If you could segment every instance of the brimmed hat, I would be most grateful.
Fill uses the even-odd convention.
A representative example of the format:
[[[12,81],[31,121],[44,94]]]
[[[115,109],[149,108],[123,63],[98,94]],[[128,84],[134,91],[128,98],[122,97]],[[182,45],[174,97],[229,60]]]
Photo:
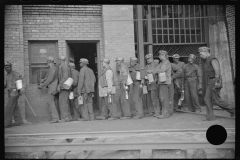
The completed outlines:
[[[153,56],[153,54],[148,54],[144,57],[147,59],[154,57]]]
[[[193,54],[189,54],[189,58],[192,58],[194,61],[196,58],[197,57]]]
[[[79,62],[82,63],[89,64],[89,61],[85,58],[81,58]]]
[[[122,57],[117,57],[115,61],[123,61],[125,59]]]
[[[66,57],[64,55],[60,55],[59,58],[61,60],[66,60]]]
[[[100,61],[103,62],[110,64],[110,59],[106,58],[105,58]]]
[[[175,54],[171,57],[176,58],[180,58],[179,54]]]
[[[7,62],[4,63],[4,67],[8,66],[12,66],[12,63],[11,63],[7,61]]]
[[[160,50],[159,52],[159,56],[161,54],[168,55],[168,52],[164,50]]]
[[[130,61],[137,61],[139,60],[135,57],[130,57]]]
[[[48,56],[50,57],[47,57],[47,61],[49,61],[54,62],[54,58],[52,56]]]
[[[209,52],[210,50],[211,49],[205,46],[201,47],[199,47],[198,52]]]

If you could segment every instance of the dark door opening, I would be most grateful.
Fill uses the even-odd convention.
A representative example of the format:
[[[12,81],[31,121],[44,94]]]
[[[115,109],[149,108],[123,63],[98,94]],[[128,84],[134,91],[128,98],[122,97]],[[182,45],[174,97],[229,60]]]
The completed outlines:
[[[93,108],[94,110],[98,110],[98,89],[98,73],[97,48],[97,43],[92,42],[88,43],[84,42],[84,43],[71,42],[66,44],[68,44],[67,50],[69,57],[69,62],[73,62],[75,65],[75,69],[79,71],[80,71],[80,67],[79,62],[81,58],[85,58],[88,59],[89,62],[88,67],[92,69],[95,75],[96,79],[95,87],[95,91],[93,101]]]

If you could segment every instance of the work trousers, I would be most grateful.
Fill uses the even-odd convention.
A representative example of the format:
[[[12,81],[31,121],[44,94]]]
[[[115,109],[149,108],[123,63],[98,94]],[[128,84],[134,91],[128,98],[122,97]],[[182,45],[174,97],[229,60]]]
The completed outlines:
[[[81,116],[82,118],[82,105],[78,105],[78,98],[77,97],[73,97],[75,98],[68,101],[70,101],[70,107],[72,111],[74,121],[75,120],[76,120],[80,118]]]
[[[57,110],[54,99],[55,98],[54,95],[50,94],[48,94],[46,98],[47,104],[51,117],[52,121],[58,121],[59,119],[58,111]]]
[[[217,105],[218,106],[224,110],[230,113],[233,113],[235,109],[234,108],[230,106],[230,104],[222,99],[221,100],[220,94],[220,90],[218,89],[214,89],[215,81],[215,79],[211,80],[209,80],[209,82],[207,86],[206,93],[204,99],[205,103],[207,107],[206,108],[206,114],[207,118],[211,119],[215,118],[213,110],[213,105]]]
[[[187,106],[189,110],[189,111],[194,112],[197,110],[195,109],[201,109],[200,106],[199,99],[198,101],[197,86],[197,82],[195,78],[189,78],[185,80],[185,95]]]
[[[83,94],[83,99],[82,112],[82,116],[85,120],[89,120],[93,121],[94,120],[93,107],[93,97],[86,93]]]
[[[157,115],[161,114],[160,113],[160,108],[159,97],[159,93],[158,89],[154,89],[156,90],[148,90],[147,97],[147,105],[149,113],[152,113],[153,112],[153,108],[155,113]]]
[[[130,96],[129,92],[128,95],[128,99],[126,99],[126,95],[125,91],[127,90],[124,89],[124,85],[122,84],[120,84],[120,89],[116,89],[116,92],[118,92],[115,98],[116,98],[116,102],[119,103],[121,115],[120,113],[119,116],[122,116],[122,112],[123,114],[124,117],[131,117],[130,104],[129,100]]]
[[[169,116],[171,112],[170,103],[169,104],[170,98],[170,85],[168,84],[160,84],[159,87],[159,98],[162,105],[162,115],[165,116]]]
[[[101,111],[101,116],[107,118],[109,117],[116,118],[118,117],[117,113],[117,109],[115,99],[116,96],[114,95],[115,94],[111,95],[111,101],[109,104],[108,99],[109,95],[105,97],[100,97],[101,99],[102,105],[101,109],[102,113]]]
[[[18,101],[19,95],[13,96],[9,95],[9,96],[6,107],[5,114],[5,126],[9,126],[12,125],[12,118],[14,115],[15,124],[19,125],[23,124],[23,121],[20,111],[18,104]]]
[[[169,87],[169,94],[170,98],[169,101],[170,113],[172,114],[173,113],[174,105],[174,84],[172,81]]]
[[[142,88],[140,88],[141,83],[139,82],[134,82],[133,85],[133,102],[136,113],[137,118],[138,117],[142,117],[144,116],[143,109],[143,105],[142,100],[143,92]]]
[[[59,93],[58,93],[54,95],[54,99],[56,108],[58,113],[59,118],[61,119],[61,114],[59,106]]]
[[[61,114],[61,120],[70,121],[70,117],[69,104],[69,100],[68,102],[69,96],[69,91],[67,90],[61,90],[59,94],[59,106]]]
[[[170,108],[172,114],[173,112],[173,110],[178,108],[178,102],[181,96],[181,94],[180,89],[173,83],[175,82],[171,82],[170,87],[169,85],[170,89],[170,94],[169,92],[170,96]]]

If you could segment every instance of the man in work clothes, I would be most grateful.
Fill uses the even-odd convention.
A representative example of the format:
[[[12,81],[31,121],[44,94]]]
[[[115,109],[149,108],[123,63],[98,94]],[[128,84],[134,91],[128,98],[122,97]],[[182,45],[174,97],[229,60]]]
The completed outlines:
[[[57,109],[59,117],[60,119],[61,117],[61,115],[59,105],[59,92],[57,92],[54,96],[55,105]],[[56,70],[56,75],[58,79],[59,69],[59,64],[55,62],[54,61],[54,65]]]
[[[160,50],[159,53],[159,57],[161,61],[159,65],[156,68],[151,70],[147,70],[147,73],[151,73],[155,75],[155,74],[164,73],[165,71],[166,77],[166,81],[162,82],[158,81],[159,87],[159,98],[161,102],[162,106],[162,115],[157,116],[157,118],[167,118],[169,117],[171,113],[170,104],[170,98],[169,93],[170,93],[171,75],[171,64],[168,59],[168,53],[164,50]]]
[[[184,86],[185,94],[186,101],[188,109],[192,112],[197,112],[195,111],[201,112],[201,109],[200,104],[198,99],[197,88],[199,91],[202,87],[202,77],[200,69],[197,65],[193,63],[196,58],[196,56],[192,54],[190,54],[188,59],[188,63],[184,66],[183,73],[182,85]],[[198,82],[197,81],[198,78]],[[197,85],[198,84],[198,87]]]
[[[144,116],[143,109],[142,99],[143,93],[141,80],[144,79],[144,74],[143,72],[144,68],[140,66],[137,62],[138,62],[138,59],[134,57],[131,57],[130,60],[130,67],[129,69],[130,75],[133,81],[133,102],[136,113],[136,116],[132,118],[135,119],[139,119],[143,117]]]
[[[50,56],[50,57],[47,58],[47,63],[49,66],[50,67],[47,74],[46,80],[37,87],[40,89],[44,88],[42,87],[47,87],[48,89],[48,94],[46,98],[47,98],[47,104],[49,108],[49,111],[51,115],[51,119],[53,119],[49,122],[53,123],[57,123],[59,121],[59,117],[56,106],[55,107],[54,97],[55,93],[56,95],[58,83],[58,78],[56,74],[56,67],[54,65],[54,58]]]
[[[156,55],[154,55],[154,62],[157,67],[160,63],[160,59],[158,54]]]
[[[20,91],[20,94],[18,90],[17,90],[15,82],[18,80],[23,80],[22,76],[18,73],[17,72],[12,70],[12,65],[9,61],[4,64],[5,70],[7,74],[5,78],[4,89],[7,89],[8,93],[8,98],[5,111],[5,120],[4,124],[5,128],[11,127],[11,126],[18,126],[23,124],[23,121],[18,104],[18,99],[21,93],[22,94],[25,90],[25,83]],[[12,119],[14,115],[14,119],[15,123],[14,125],[12,123]]]
[[[177,108],[178,102],[176,100],[176,96],[175,92],[179,92],[181,84],[178,80],[182,78],[182,69],[177,66],[176,64],[172,63],[171,64],[171,69],[172,67],[171,74],[172,80],[170,86],[170,108],[171,112],[169,113],[173,114],[173,110]]]
[[[116,98],[118,102],[120,98],[120,103],[122,111],[124,115],[124,116],[119,119],[129,119],[131,118],[131,114],[129,100],[129,86],[127,85],[127,81],[129,73],[128,67],[124,64],[123,65],[124,59],[123,57],[117,57],[116,60],[117,65],[119,68],[118,75],[117,77],[120,84],[120,96]],[[126,97],[126,90],[128,93],[128,97]]]
[[[154,76],[154,83],[153,81],[150,85],[147,75],[147,73],[146,71],[144,77],[146,78],[142,80],[145,85],[147,85],[147,91],[148,89],[147,98],[147,105],[149,114],[146,116],[153,116],[155,117],[160,115],[160,110],[159,95],[157,80],[157,76]],[[155,69],[157,65],[153,62],[153,54],[147,54],[145,57],[147,61],[147,65],[145,67],[145,71],[150,70],[151,70]],[[154,113],[155,111],[155,115]]]
[[[204,67],[207,78],[207,87],[204,99],[206,106],[206,120],[209,121],[215,120],[215,118],[213,110],[213,104],[217,105],[218,106],[224,110],[230,113],[230,116],[233,117],[235,116],[235,108],[233,107],[227,102],[220,98],[220,91],[222,86],[221,84],[220,65],[218,60],[214,55],[210,53],[210,49],[206,47],[200,47],[198,51],[202,59],[203,58],[205,60],[204,63]]]
[[[181,96],[181,90],[184,90],[184,86],[182,89],[182,79],[183,73],[182,71],[182,75],[180,77],[176,77],[174,88],[174,109],[178,108],[179,106],[178,107],[178,102]],[[175,54],[171,57],[173,57],[173,63],[171,64],[177,65],[178,69],[179,68],[183,71],[183,66],[184,68],[185,63],[181,61],[179,61],[180,57],[179,54]],[[182,106],[185,106],[186,103],[185,102],[186,100],[184,99],[182,103]]]
[[[69,122],[71,119],[70,114],[69,100],[69,90],[68,90],[63,87],[63,83],[70,77],[70,72],[68,66],[65,61],[66,61],[66,57],[65,56],[61,56],[59,57],[60,61],[59,72],[58,76],[59,76],[58,92],[60,92],[59,95],[59,106],[61,114],[61,120],[58,122]]]
[[[115,99],[115,91],[116,93],[114,78],[114,73],[109,65],[110,63],[110,59],[106,58],[105,58],[101,61],[102,63],[103,70],[101,75],[101,77],[100,75],[98,86],[99,84],[99,96],[103,105],[102,104],[101,111],[101,116],[96,117],[96,119],[100,120],[104,120],[108,118],[108,120],[114,120],[118,118],[117,111],[117,109]]]
[[[82,106],[80,105],[78,105],[78,97],[77,90],[78,82],[79,78],[78,80],[79,73],[75,68],[75,64],[71,62],[69,62],[68,67],[69,65],[71,77],[73,78],[73,83],[71,88],[71,92],[73,92],[73,97],[75,98],[71,99],[70,100],[70,106],[74,116],[73,115],[73,120],[76,121],[80,119],[82,111]]]
[[[80,61],[80,65],[81,69],[79,73],[78,89],[77,91],[79,96],[80,94],[83,98],[82,119],[80,120],[86,121],[90,120],[93,121],[94,119],[93,108],[93,104],[94,87],[96,80],[93,70],[88,67],[87,64],[89,64],[88,60],[84,58],[81,58]]]

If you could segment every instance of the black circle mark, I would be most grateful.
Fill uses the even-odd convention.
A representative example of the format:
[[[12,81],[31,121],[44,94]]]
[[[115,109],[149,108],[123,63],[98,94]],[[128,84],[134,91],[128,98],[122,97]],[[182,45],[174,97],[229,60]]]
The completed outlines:
[[[213,125],[209,127],[206,133],[206,137],[209,143],[211,143],[213,145],[220,145],[224,143],[226,141],[227,135],[226,129],[223,126],[219,125]]]

